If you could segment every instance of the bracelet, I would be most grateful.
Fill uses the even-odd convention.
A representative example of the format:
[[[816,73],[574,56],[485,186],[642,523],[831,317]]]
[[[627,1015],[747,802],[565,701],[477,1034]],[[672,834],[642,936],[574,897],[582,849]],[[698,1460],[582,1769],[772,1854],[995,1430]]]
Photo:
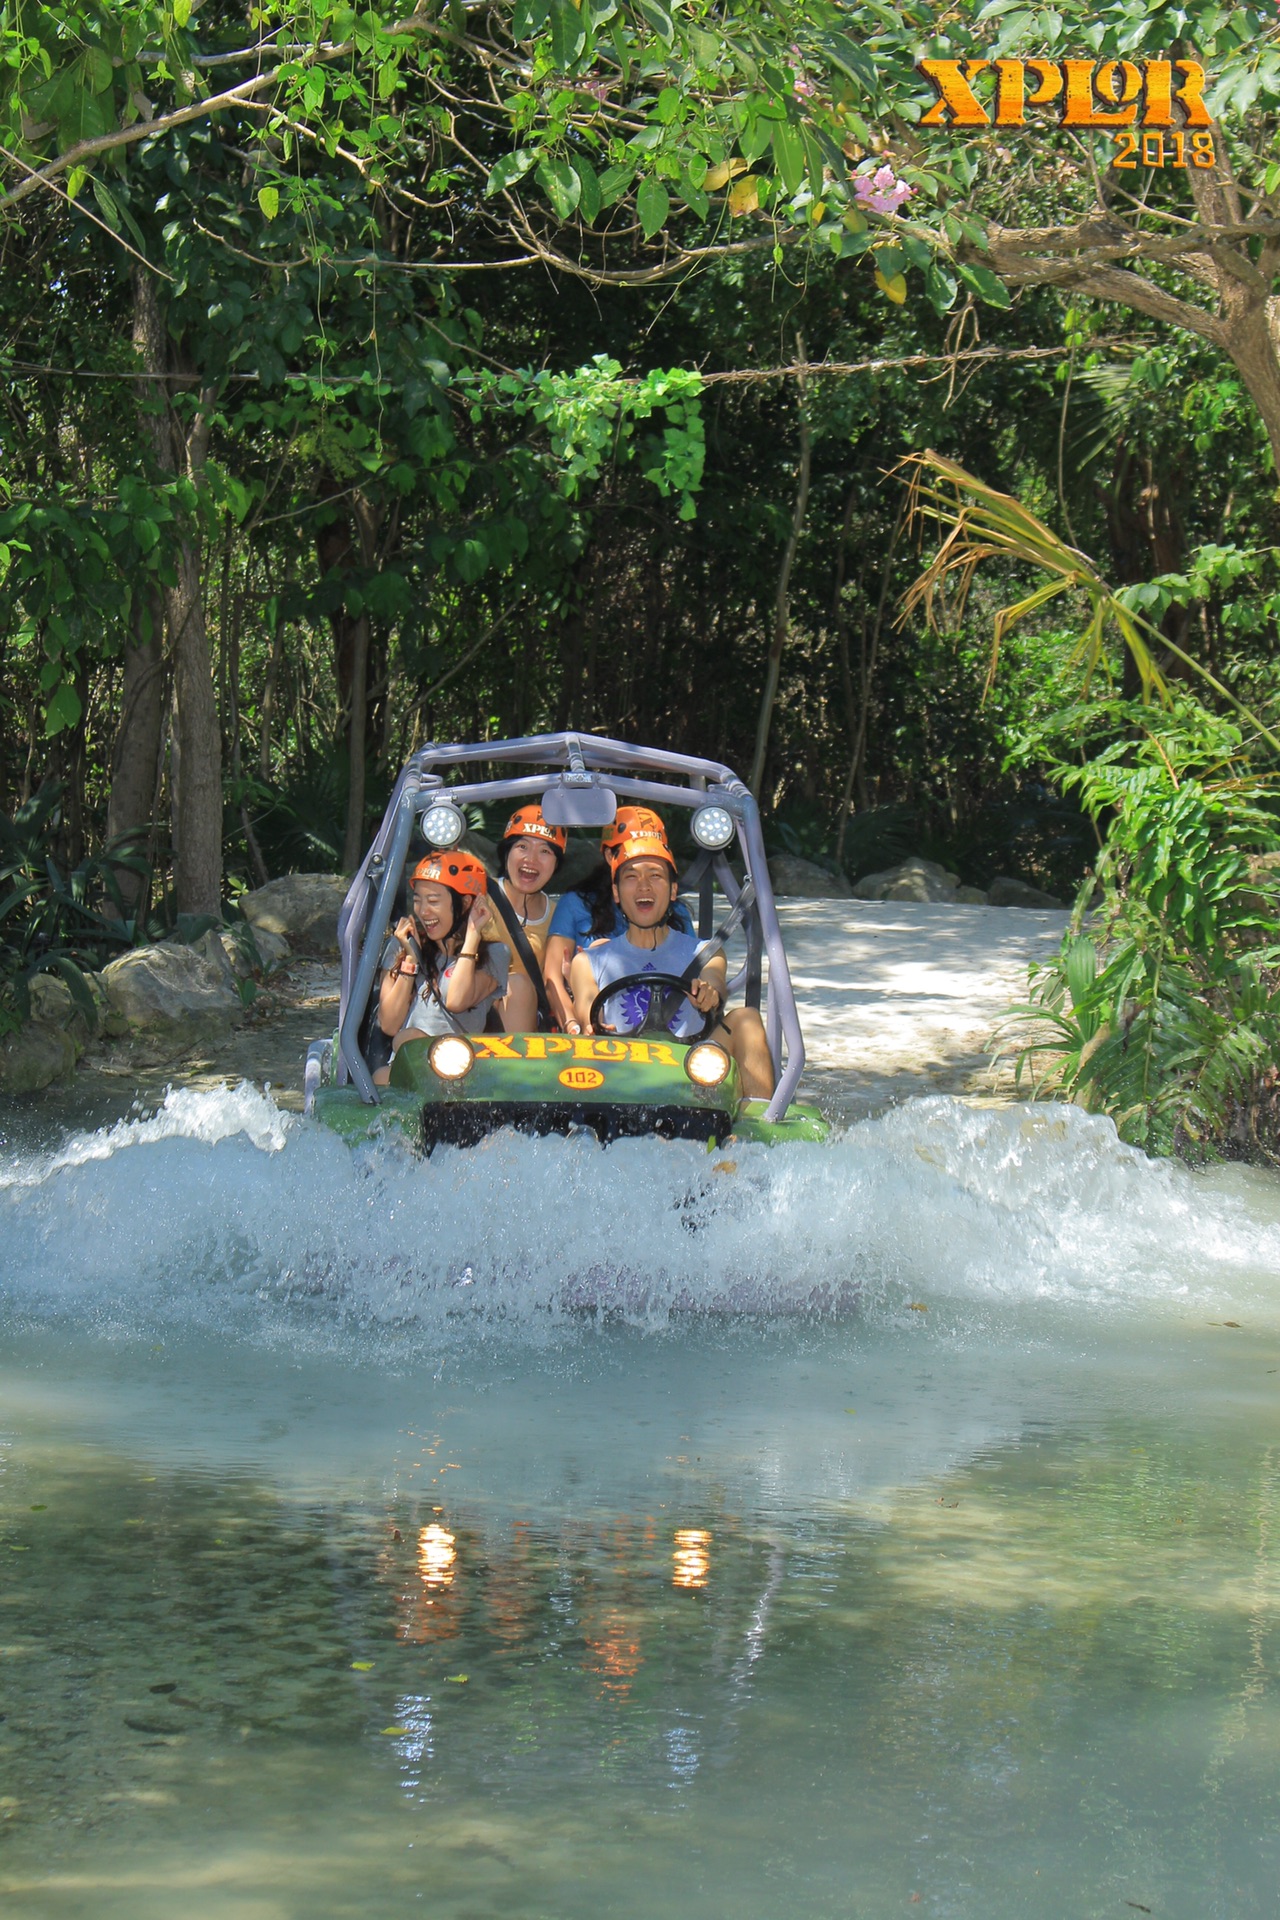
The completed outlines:
[[[469,952],[464,948],[459,952],[458,959],[465,958],[471,960],[474,964],[479,958],[478,950],[474,952]]]
[[[399,959],[395,971],[398,976],[412,976],[417,974],[417,965],[410,955],[405,954]]]

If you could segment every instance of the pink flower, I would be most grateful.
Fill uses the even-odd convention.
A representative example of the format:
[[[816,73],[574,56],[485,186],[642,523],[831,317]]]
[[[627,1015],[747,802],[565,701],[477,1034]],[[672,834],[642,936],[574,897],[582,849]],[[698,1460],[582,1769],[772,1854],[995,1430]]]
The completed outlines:
[[[893,215],[911,196],[913,188],[895,175],[890,165],[883,165],[872,175],[862,171],[854,176],[854,193],[859,206],[884,215]]]

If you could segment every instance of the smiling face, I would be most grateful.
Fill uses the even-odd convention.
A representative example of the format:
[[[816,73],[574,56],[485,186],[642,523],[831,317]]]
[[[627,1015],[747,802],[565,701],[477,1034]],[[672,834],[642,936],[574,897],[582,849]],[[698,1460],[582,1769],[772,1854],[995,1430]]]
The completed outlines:
[[[676,875],[668,863],[658,857],[643,857],[621,864],[615,877],[614,894],[628,922],[642,928],[655,927],[664,921],[676,892]]]
[[[413,909],[415,917],[427,935],[441,944],[449,935],[453,926],[454,898],[450,889],[440,883],[416,881],[412,885]]]
[[[556,870],[557,862],[555,850],[547,841],[537,837],[525,835],[516,839],[509,850],[506,863],[506,876],[509,884],[519,893],[529,895],[539,892],[545,887]]]

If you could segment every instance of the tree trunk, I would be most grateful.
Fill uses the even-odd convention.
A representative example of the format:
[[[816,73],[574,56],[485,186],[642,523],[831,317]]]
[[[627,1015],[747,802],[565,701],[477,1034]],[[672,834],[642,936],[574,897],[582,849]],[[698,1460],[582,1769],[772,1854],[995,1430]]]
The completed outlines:
[[[162,738],[165,685],[163,650],[164,596],[157,585],[138,593],[134,607],[134,639],[123,654],[120,717],[113,748],[106,830],[108,842],[150,827]],[[124,869],[116,875],[126,907],[136,910],[144,890],[143,878]]]
[[[339,607],[330,616],[333,635],[335,672],[347,745],[348,767],[348,791],[343,847],[343,866],[349,873],[358,865],[364,850],[364,821],[367,780],[369,670],[371,647],[371,626],[366,610],[354,615]],[[358,491],[352,501],[350,519],[344,513],[317,533],[317,556],[322,574],[348,571],[356,565],[367,572],[377,565],[378,516],[375,507]]]
[[[780,569],[775,601],[773,631],[759,713],[755,746],[748,784],[753,795],[760,800],[766,765],[773,713],[779,684],[781,663],[790,624],[789,586],[793,563],[805,522],[811,470],[811,430],[806,409],[805,381],[801,375],[798,379],[798,402],[800,418],[798,474],[791,528]],[[806,356],[803,336],[797,336],[797,361],[803,365]]]
[[[1101,202],[1077,222],[1050,228],[1009,229],[988,225],[986,250],[972,254],[994,268],[1010,286],[1049,285],[1078,290],[1097,300],[1127,308],[1200,337],[1228,356],[1258,409],[1280,476],[1280,299],[1271,293],[1280,269],[1280,248],[1270,196],[1252,193],[1247,212],[1220,130],[1215,136],[1216,162],[1212,169],[1187,168],[1185,178],[1198,216],[1194,222],[1179,222],[1179,231],[1144,226],[1145,200],[1134,200],[1127,215],[1114,201]],[[1200,284],[1209,297],[1201,304],[1140,270],[1176,266],[1185,285]]]
[[[198,542],[194,538],[181,541],[177,556],[177,582],[166,594],[173,667],[174,727],[181,768],[174,804],[174,901],[179,914],[220,914],[222,869],[222,802],[220,729],[204,611]]]
[[[222,847],[221,741],[202,591],[202,544],[197,526],[191,522],[178,528],[174,558],[175,584],[165,591],[165,609],[173,677],[173,739],[179,767],[173,803],[175,901],[179,914],[220,913],[221,903]],[[210,394],[205,393],[188,432],[173,409],[171,383],[153,379],[145,382],[146,398],[142,419],[160,473],[199,482],[208,445]],[[134,275],[133,341],[146,374],[167,375],[176,369],[154,276],[139,266]]]

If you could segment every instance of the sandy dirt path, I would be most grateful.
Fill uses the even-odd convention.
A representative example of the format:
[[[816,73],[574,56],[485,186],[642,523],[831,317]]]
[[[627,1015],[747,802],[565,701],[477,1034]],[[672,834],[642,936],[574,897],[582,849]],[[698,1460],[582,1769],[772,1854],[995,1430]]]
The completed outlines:
[[[804,1087],[832,1113],[846,1119],[861,1118],[912,1097],[939,1091],[981,1100],[1010,1098],[1009,1078],[993,1079],[985,1049],[1005,1008],[1024,997],[1028,964],[1048,958],[1061,939],[1066,913],[918,903],[790,900],[778,904],[808,1055]],[[268,1085],[281,1105],[300,1110],[303,1062],[308,1041],[334,1031],[338,1008],[338,964],[297,960],[265,996],[250,1022],[210,1054],[167,1066],[117,1071],[86,1061],[70,1087],[41,1097],[84,1123],[115,1117],[136,1098],[153,1106],[169,1085],[215,1087],[244,1080]]]
[[[900,902],[784,901],[778,907],[808,1055],[806,1082],[848,1117],[861,1116],[925,1093],[945,1092],[972,1098],[1009,1098],[1008,1076],[993,1080],[986,1049],[1005,1008],[1026,998],[1028,965],[1048,959],[1059,946],[1068,918],[1067,912]]]

